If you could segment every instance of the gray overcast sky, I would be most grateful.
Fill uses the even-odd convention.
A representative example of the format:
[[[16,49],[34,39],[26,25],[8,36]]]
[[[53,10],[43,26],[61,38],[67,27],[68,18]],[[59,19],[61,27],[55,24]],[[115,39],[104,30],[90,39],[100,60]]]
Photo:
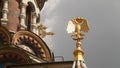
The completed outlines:
[[[86,18],[89,22],[90,31],[87,33],[86,34],[85,38],[82,42],[82,49],[84,50],[85,54],[85,59],[87,63],[88,68],[119,68],[120,66],[120,0],[48,0],[45,4],[45,5],[41,12],[41,23],[45,24],[48,28],[48,31],[52,31],[56,33],[55,34],[53,38],[53,50],[55,54],[55,56],[64,56],[65,61],[73,60],[73,52],[75,49],[75,41],[72,40],[71,35],[66,33],[67,22],[73,18],[80,16],[81,17]],[[46,37],[46,41],[48,41],[48,46],[49,44],[49,37]]]

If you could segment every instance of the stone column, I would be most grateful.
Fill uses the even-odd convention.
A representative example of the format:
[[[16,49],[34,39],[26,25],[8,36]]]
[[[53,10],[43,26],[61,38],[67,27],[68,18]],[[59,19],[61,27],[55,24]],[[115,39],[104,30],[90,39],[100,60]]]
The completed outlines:
[[[20,7],[21,7],[20,20],[20,30],[25,30],[27,27],[25,23],[26,17],[26,10],[27,4],[21,3]]]
[[[1,24],[6,25],[8,21],[8,17],[7,19],[8,15],[8,0],[3,0],[3,6],[2,13]]]
[[[33,22],[32,23],[33,30],[32,30],[35,34],[37,31],[37,26],[36,22],[37,18],[37,14],[35,13],[34,12],[32,19]]]

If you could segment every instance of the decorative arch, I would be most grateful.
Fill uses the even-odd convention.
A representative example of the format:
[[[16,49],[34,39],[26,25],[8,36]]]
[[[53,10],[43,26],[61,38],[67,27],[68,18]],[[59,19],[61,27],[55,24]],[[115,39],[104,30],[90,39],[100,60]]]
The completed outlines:
[[[35,7],[33,3],[29,1],[28,4],[29,7],[30,5],[33,13],[35,11]]]
[[[20,31],[16,33],[13,37],[13,44],[17,46],[24,45],[26,45],[27,42],[28,45],[27,46],[31,48],[34,52],[36,56],[40,58],[49,62],[50,61],[52,61],[52,58],[51,53],[47,45],[46,44],[40,37],[33,33],[28,31]]]
[[[11,42],[11,38],[10,33],[7,28],[3,27],[5,26],[0,25],[0,46],[9,46],[10,42]]]
[[[31,63],[31,59],[29,57],[29,55],[28,55],[23,51],[19,49],[11,47],[5,47],[1,49],[0,50],[0,64],[5,62],[6,63],[13,63],[17,64],[15,63],[20,64],[27,64]]]

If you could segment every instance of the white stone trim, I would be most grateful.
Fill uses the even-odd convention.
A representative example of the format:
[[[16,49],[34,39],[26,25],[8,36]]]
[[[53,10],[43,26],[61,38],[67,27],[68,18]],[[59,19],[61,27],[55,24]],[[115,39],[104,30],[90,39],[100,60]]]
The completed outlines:
[[[30,2],[34,5],[35,9],[35,13],[38,14],[40,13],[39,7],[35,4],[38,4],[34,1],[36,0],[22,0],[22,3],[28,4],[28,2]]]
[[[27,4],[23,3],[20,4],[21,9],[20,18],[20,29],[22,30],[24,30],[28,27],[25,25],[26,15],[26,10]]]
[[[37,5],[36,4],[35,0],[22,0],[22,2],[20,6],[21,6],[21,10],[20,19],[20,29],[23,30],[27,29],[27,26],[25,25],[26,15],[26,7],[28,6],[28,2],[30,2],[34,5],[35,9],[34,13],[35,11],[35,14],[33,14],[33,19],[32,17],[33,21],[33,24],[31,24],[33,27],[33,32],[36,32],[36,22],[38,15],[40,12],[40,11]]]
[[[3,0],[3,6],[2,13],[1,24],[6,25],[8,21],[8,17],[7,19],[8,15],[8,0]]]
[[[32,19],[33,22],[32,23],[33,30],[32,30],[35,34],[36,32],[37,26],[36,26],[37,14],[35,13],[31,16],[33,16]]]

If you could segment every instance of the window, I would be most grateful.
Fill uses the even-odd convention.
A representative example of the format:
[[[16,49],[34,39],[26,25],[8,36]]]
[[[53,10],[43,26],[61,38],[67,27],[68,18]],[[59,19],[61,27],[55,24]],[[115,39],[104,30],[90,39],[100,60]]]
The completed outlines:
[[[31,8],[29,4],[26,9],[26,20],[27,30],[30,31],[31,23]]]
[[[2,12],[3,4],[2,0],[0,0],[0,20],[2,17]]]
[[[33,28],[31,27],[32,21],[32,15],[35,10],[33,4],[30,2],[28,2],[28,6],[26,8],[26,22],[28,32],[29,31]]]

